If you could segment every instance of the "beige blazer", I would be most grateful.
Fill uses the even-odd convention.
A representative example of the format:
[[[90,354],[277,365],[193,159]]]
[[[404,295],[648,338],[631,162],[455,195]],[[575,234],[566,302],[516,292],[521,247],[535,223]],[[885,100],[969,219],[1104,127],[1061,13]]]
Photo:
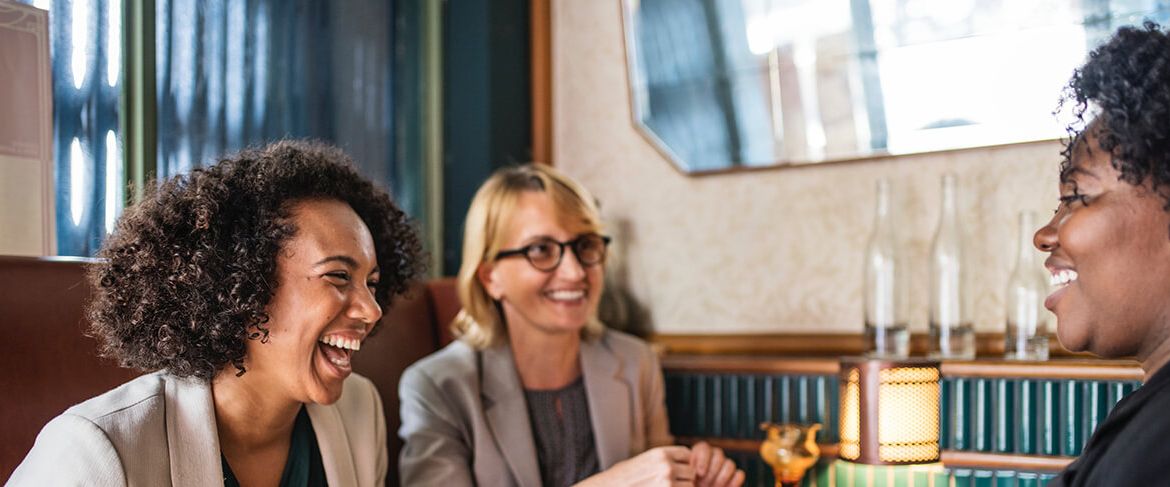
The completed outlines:
[[[402,486],[459,485],[541,487],[537,455],[525,398],[510,348],[506,344],[478,352],[458,340],[407,369],[400,383],[401,419],[400,437],[404,440],[400,463]],[[608,330],[598,339],[581,343],[580,358],[600,468],[604,470],[647,449],[673,443],[667,424],[662,373],[657,357],[644,342],[624,333]]]
[[[207,382],[156,372],[139,377],[108,392],[72,407],[48,423],[39,434],[32,449],[6,484],[13,486],[222,486],[224,482],[211,388]],[[328,483],[333,486],[383,486],[388,466],[385,424],[380,398],[371,381],[354,373],[346,380],[340,401],[328,406],[309,404],[307,408],[318,443]]]

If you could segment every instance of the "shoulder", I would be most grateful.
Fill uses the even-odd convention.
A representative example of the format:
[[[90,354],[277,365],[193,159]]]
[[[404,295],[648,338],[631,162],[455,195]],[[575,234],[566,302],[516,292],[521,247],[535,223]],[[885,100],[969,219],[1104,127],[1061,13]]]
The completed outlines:
[[[162,405],[165,401],[166,385],[168,381],[186,381],[162,372],[155,372],[138,377],[111,390],[80,403],[66,410],[64,414],[84,418],[94,423],[103,424],[113,422],[121,423],[123,418],[141,417],[140,410],[144,408],[151,408]]]
[[[51,483],[68,483],[69,475],[79,475],[86,480],[82,483],[111,484],[124,483],[126,473],[121,468],[125,463],[118,452],[132,444],[152,449],[165,445],[165,395],[168,381],[184,381],[163,372],[157,372],[141,376],[100,395],[73,406],[47,424],[38,435],[34,446],[13,476],[11,485],[23,485],[25,481],[40,483],[52,479]]]
[[[596,345],[606,348],[616,355],[625,358],[629,358],[636,359],[640,362],[657,362],[657,357],[653,351],[647,343],[641,339],[629,334],[619,331],[610,329],[606,329],[601,336],[596,339]]]
[[[477,380],[477,351],[462,341],[456,340],[438,351],[425,357],[409,367],[405,370],[401,383],[403,387],[423,381],[430,382],[436,384],[465,383]]]
[[[1166,445],[1166,438],[1170,436],[1170,422],[1165,420],[1167,410],[1170,406],[1170,388],[1164,385],[1152,393],[1133,415],[1120,424],[1109,419],[1098,427],[1098,431],[1116,427],[1117,434],[1108,440],[1093,446],[1096,452],[1086,449],[1082,456],[1087,458],[1081,467],[1088,482],[1084,485],[1160,485],[1170,474],[1170,463],[1161,460],[1170,456],[1170,449]]]
[[[66,412],[55,418],[46,425],[37,436],[34,446],[13,473],[6,485],[124,485],[126,481],[120,456],[104,430],[87,418]]]

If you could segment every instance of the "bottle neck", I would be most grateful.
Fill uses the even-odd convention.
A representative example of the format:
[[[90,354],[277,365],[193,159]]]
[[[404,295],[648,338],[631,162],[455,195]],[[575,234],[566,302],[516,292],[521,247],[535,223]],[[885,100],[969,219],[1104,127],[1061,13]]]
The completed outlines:
[[[1017,250],[1017,268],[1022,270],[1034,267],[1035,258],[1032,240],[1032,234],[1035,221],[1032,213],[1026,211],[1020,213],[1019,220]]]
[[[957,218],[955,180],[953,175],[947,175],[943,177],[941,189],[940,216],[940,224],[949,224],[954,222]]]
[[[879,226],[888,219],[890,212],[890,205],[889,184],[886,180],[881,180],[877,183],[875,204],[876,208],[875,219],[875,224]]]

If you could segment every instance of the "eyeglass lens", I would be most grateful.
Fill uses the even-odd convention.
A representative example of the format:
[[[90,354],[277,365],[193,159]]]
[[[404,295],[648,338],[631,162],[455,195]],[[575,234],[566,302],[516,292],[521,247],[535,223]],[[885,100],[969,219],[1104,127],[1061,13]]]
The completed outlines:
[[[558,266],[563,256],[563,250],[565,246],[571,246],[574,253],[579,262],[584,265],[594,265],[604,260],[606,248],[604,239],[597,235],[583,235],[569,242],[561,243],[551,239],[537,242],[529,246],[526,255],[531,264],[535,267],[542,270],[550,270]]]

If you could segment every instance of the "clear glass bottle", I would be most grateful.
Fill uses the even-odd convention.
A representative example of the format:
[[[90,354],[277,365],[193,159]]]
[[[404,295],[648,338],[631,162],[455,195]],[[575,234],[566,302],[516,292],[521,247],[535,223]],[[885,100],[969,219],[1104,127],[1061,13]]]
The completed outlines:
[[[1048,314],[1043,303],[1049,288],[1048,278],[1036,257],[1036,250],[1033,246],[1032,236],[1036,226],[1033,212],[1023,211],[1019,217],[1019,232],[1016,263],[1008,283],[1006,297],[1006,308],[1005,358],[1016,360],[1047,360],[1049,353],[1047,331]]]
[[[975,357],[975,338],[967,304],[965,274],[962,246],[962,235],[957,213],[956,177],[952,174],[942,176],[940,219],[931,248],[930,267],[930,309],[929,324],[931,340],[930,357],[937,359],[971,360]]]
[[[908,356],[909,346],[909,335],[907,323],[907,277],[895,230],[896,224],[890,202],[890,186],[888,180],[880,179],[876,186],[876,204],[874,226],[866,247],[864,275],[865,279],[864,294],[865,330],[871,356],[887,358],[904,358]]]

